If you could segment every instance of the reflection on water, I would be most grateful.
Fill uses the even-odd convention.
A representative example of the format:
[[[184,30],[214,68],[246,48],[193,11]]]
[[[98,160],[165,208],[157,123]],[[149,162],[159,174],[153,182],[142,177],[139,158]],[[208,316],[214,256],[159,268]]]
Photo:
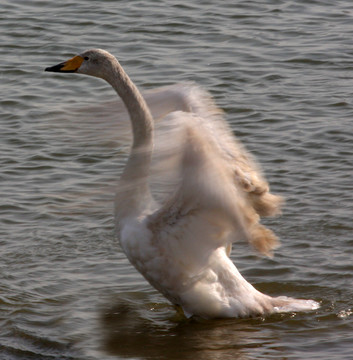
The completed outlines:
[[[217,321],[210,324],[193,320],[178,321],[174,319],[165,320],[165,324],[158,324],[145,317],[138,306],[134,307],[131,301],[127,302],[121,301],[104,314],[103,323],[105,336],[104,341],[104,347],[107,352],[121,357],[151,359],[165,358],[172,359],[190,359],[194,358],[205,359],[220,359],[231,354],[240,358],[241,352],[237,348],[244,334],[237,330],[236,326],[224,326],[224,323],[217,324]]]
[[[253,319],[235,319],[217,320],[187,319],[171,305],[151,303],[146,303],[146,298],[141,294],[131,293],[120,296],[112,305],[101,312],[101,325],[103,337],[103,350],[109,354],[124,358],[161,359],[179,360],[184,359],[203,359],[207,360],[224,359],[251,359],[247,355],[247,349],[261,347],[265,342],[270,348],[272,342],[274,347],[277,341],[275,333],[270,330],[264,332],[261,326],[265,321],[268,323],[281,321],[294,315],[274,315],[267,319],[258,317]]]

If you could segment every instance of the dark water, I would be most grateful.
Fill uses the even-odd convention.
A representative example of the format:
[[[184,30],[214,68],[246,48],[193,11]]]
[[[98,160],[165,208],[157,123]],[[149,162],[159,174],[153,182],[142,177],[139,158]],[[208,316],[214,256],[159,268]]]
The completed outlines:
[[[2,1],[0,5],[1,73],[0,202],[0,359],[75,359],[351,359],[353,320],[352,158],[353,8],[351,1],[201,1],[196,4],[179,1]],[[104,82],[91,78],[75,76],[57,76],[43,72],[44,68],[91,47],[104,48],[117,56],[134,81],[143,89],[185,81],[196,81],[212,93],[237,135],[262,164],[274,192],[287,197],[282,217],[265,221],[281,237],[282,245],[273,259],[258,258],[245,244],[235,244],[233,258],[243,275],[260,290],[269,294],[311,298],[321,302],[321,308],[315,312],[282,315],[244,320],[185,321],[167,301],[149,286],[127,261],[114,237],[112,201],[115,183],[126,157],[126,146],[121,143],[118,121],[104,104],[115,99],[114,93]]]

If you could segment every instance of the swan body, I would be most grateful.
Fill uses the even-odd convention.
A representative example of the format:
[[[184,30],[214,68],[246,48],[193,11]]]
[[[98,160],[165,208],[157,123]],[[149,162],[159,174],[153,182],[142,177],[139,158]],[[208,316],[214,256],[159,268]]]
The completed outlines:
[[[300,311],[316,309],[319,305],[313,300],[301,300],[284,297],[273,298],[258,291],[243,278],[229,257],[232,242],[246,240],[262,253],[269,256],[278,243],[276,235],[259,223],[260,216],[274,215],[280,211],[281,197],[270,194],[268,185],[252,158],[235,139],[209,94],[194,85],[171,86],[159,91],[158,96],[146,95],[147,102],[127,75],[115,57],[103,50],[93,48],[65,62],[46,69],[53,72],[75,72],[102,78],[114,88],[126,106],[132,124],[133,142],[130,155],[120,179],[115,200],[116,226],[122,247],[129,260],[142,275],[159,291],[174,304],[181,306],[186,316],[196,315],[204,318],[243,317],[290,311]],[[154,172],[158,181],[169,180],[164,195],[158,199],[152,193],[150,184]],[[164,127],[162,134],[155,131],[155,123],[158,119]],[[152,157],[158,158],[159,169],[153,167]]]

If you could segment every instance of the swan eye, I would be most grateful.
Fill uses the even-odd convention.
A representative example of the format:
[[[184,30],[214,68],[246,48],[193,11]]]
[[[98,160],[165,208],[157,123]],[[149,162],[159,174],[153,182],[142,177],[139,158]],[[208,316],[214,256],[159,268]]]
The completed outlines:
[[[88,58],[90,57],[86,56],[85,55],[84,60],[88,61],[90,59]]]

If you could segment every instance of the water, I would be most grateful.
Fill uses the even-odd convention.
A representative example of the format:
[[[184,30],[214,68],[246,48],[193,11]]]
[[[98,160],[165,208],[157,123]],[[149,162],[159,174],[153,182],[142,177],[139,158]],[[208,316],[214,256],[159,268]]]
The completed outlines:
[[[352,259],[352,131],[353,9],[350,1],[243,1],[201,2],[97,1],[2,1],[0,9],[1,66],[0,211],[0,349],[1,359],[178,359],[351,359],[353,322]],[[282,245],[273,259],[260,258],[244,244],[235,244],[232,256],[243,275],[260,290],[269,294],[311,298],[321,302],[321,309],[310,313],[290,314],[243,320],[185,321],[166,300],[149,286],[127,261],[114,237],[112,200],[115,182],[126,157],[126,148],[121,143],[113,114],[103,104],[115,100],[115,94],[105,83],[96,79],[72,75],[64,76],[44,73],[43,69],[92,46],[103,48],[116,55],[138,86],[147,89],[183,81],[195,81],[211,92],[237,135],[262,164],[274,192],[287,197],[282,217],[265,221],[281,237]]]

